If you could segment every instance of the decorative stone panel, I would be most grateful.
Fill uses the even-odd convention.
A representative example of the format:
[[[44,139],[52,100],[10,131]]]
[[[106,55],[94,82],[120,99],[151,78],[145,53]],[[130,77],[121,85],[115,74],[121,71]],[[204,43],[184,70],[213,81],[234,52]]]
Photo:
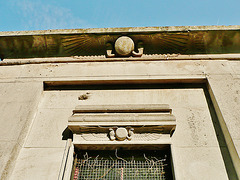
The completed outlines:
[[[124,105],[81,105],[76,107],[73,111],[73,115],[69,118],[68,123],[68,128],[73,132],[74,136],[73,143],[76,145],[105,145],[121,145],[132,144],[130,145],[139,144],[170,144],[170,136],[173,132],[176,126],[176,118],[172,113],[172,109],[166,104],[147,104],[141,105],[129,104]]]

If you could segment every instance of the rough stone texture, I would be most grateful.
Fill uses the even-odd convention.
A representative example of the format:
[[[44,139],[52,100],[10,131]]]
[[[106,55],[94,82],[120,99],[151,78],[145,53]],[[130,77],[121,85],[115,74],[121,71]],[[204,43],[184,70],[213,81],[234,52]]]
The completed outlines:
[[[97,104],[101,105],[116,104],[169,104],[172,109],[177,121],[177,128],[171,139],[175,175],[177,179],[228,179],[227,173],[220,149],[227,146],[219,147],[220,141],[216,135],[204,92],[201,88],[144,89],[126,90],[93,90],[43,91],[43,81],[63,81],[110,80],[114,81],[119,80],[138,80],[142,82],[146,80],[156,80],[169,83],[169,79],[176,82],[194,79],[207,79],[209,83],[227,129],[235,149],[238,154],[235,160],[236,164],[239,156],[240,146],[239,131],[240,127],[239,120],[239,63],[225,60],[206,61],[196,60],[179,61],[120,62],[102,62],[47,64],[31,64],[0,67],[0,102],[0,120],[1,124],[0,131],[0,159],[1,163],[0,174],[9,175],[10,179],[57,179],[63,157],[66,140],[62,140],[62,134],[67,126],[67,122],[75,107],[82,104],[89,105]],[[78,100],[79,95],[90,93],[87,100]],[[16,145],[20,151],[16,151]]]

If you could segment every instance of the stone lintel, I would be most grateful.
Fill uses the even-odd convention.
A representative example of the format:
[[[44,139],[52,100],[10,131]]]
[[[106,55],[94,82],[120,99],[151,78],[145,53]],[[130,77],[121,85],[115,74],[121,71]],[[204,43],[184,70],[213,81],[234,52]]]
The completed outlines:
[[[92,113],[97,112],[108,113],[112,112],[119,113],[119,112],[123,113],[132,112],[130,113],[143,112],[171,112],[171,110],[168,104],[144,104],[138,105],[140,104],[125,104],[123,105],[81,105],[77,106],[73,112],[76,113]]]
[[[84,113],[75,113],[74,115],[69,118],[69,122],[149,122],[170,121],[175,121],[175,116],[171,114],[159,113],[88,113],[90,114]]]
[[[82,138],[81,141],[124,141],[132,141],[137,142],[146,141],[154,141],[160,139],[163,134],[168,134],[168,139],[173,132],[176,126],[176,119],[172,112],[168,104],[123,104],[121,105],[85,105],[77,106],[73,111],[73,115],[69,118],[68,123],[68,128],[72,131],[75,136]]]

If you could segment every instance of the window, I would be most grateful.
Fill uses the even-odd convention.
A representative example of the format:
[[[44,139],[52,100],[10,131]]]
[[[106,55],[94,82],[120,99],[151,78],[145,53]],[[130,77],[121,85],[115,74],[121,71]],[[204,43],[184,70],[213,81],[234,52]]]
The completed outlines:
[[[72,172],[72,180],[94,180],[98,179],[117,180],[128,180],[135,179],[133,180],[144,179],[154,179],[159,180],[172,179],[171,165],[170,156],[170,148],[165,150],[152,150],[154,151],[146,150],[145,151],[139,150],[121,150],[109,151],[105,150],[99,151],[78,151],[75,157],[74,164]]]

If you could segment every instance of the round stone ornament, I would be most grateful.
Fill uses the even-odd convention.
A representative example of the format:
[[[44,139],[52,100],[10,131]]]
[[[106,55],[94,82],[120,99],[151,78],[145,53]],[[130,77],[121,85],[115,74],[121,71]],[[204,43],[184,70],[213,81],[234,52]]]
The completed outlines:
[[[128,135],[128,131],[124,128],[118,128],[116,131],[116,136],[118,140],[125,140],[126,139]]]
[[[134,44],[133,40],[129,37],[126,36],[122,36],[118,38],[115,43],[115,50],[118,55],[123,56],[127,56],[131,55],[131,54],[134,49]]]

